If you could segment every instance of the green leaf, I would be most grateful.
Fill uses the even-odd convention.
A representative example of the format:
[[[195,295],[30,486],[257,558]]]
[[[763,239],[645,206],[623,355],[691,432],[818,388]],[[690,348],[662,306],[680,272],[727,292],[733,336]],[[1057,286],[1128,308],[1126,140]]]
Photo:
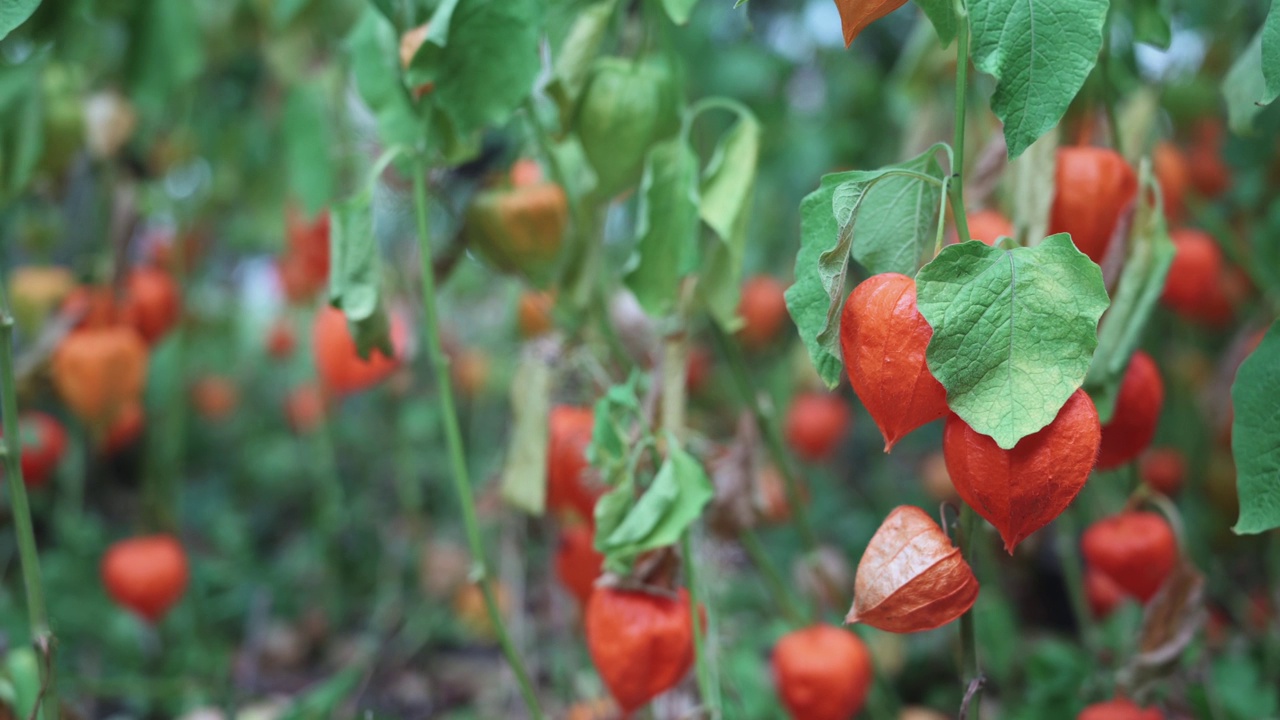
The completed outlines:
[[[1272,0],[1270,8],[1262,29],[1261,51],[1262,61],[1262,70],[1265,81],[1266,96],[1272,100],[1280,95],[1280,0]]]
[[[611,386],[596,402],[593,408],[594,423],[592,441],[587,450],[586,455],[589,463],[600,470],[602,480],[609,485],[619,485],[628,475],[628,462],[633,444],[631,437],[631,427],[635,420],[641,417],[641,406],[638,394],[638,386],[642,375],[636,370],[625,383]]]
[[[958,21],[955,11],[955,5],[953,0],[915,0],[932,23],[944,49],[955,39],[957,33]]]
[[[335,146],[324,89],[320,83],[311,82],[295,86],[287,97],[282,120],[282,126],[290,189],[300,202],[308,215],[314,215],[330,203],[334,192],[334,172],[330,149]]]
[[[754,115],[742,105],[731,103],[740,118],[721,138],[704,175],[701,186],[699,216],[714,232],[719,240],[708,253],[699,283],[699,293],[713,319],[730,333],[740,325],[737,315],[750,209],[757,173],[762,129]]]
[[[44,147],[44,105],[36,84],[32,90],[21,96],[5,110],[6,122],[0,125],[0,198],[16,196],[23,191],[34,174]]]
[[[435,80],[440,51],[448,45],[449,37],[453,14],[460,0],[444,0],[435,7],[427,24],[428,29],[423,41],[416,50],[405,73],[407,83],[412,87]]]
[[[40,4],[40,0],[6,0],[0,7],[0,41],[29,18]]]
[[[530,93],[541,66],[538,48],[545,9],[541,0],[458,0],[448,24],[447,43],[424,68],[415,62],[415,80],[435,82],[435,89],[427,96],[438,110],[450,118],[458,133],[464,135],[483,128],[505,122]]]
[[[662,0],[662,5],[668,16],[676,25],[686,25],[688,22],[693,10],[697,3],[697,0]]]
[[[1270,30],[1271,21],[1269,16],[1267,25],[1256,33],[1244,52],[1240,55],[1224,77],[1222,91],[1227,105],[1229,126],[1235,134],[1246,135],[1253,133],[1254,119],[1265,105],[1269,104],[1276,96],[1269,91],[1263,68],[1263,35]]]
[[[1150,44],[1163,49],[1168,49],[1172,39],[1172,33],[1169,19],[1173,13],[1168,0],[1135,0],[1133,7],[1133,20],[1135,41]]]
[[[1240,366],[1231,390],[1234,415],[1232,430],[1232,449],[1236,464],[1240,511],[1239,519],[1233,529],[1238,534],[1260,533],[1280,526],[1280,414],[1277,410],[1277,399],[1280,395],[1280,323],[1274,323],[1260,344]]]
[[[1162,208],[1142,201],[1131,234],[1131,247],[1110,308],[1101,323],[1098,347],[1085,381],[1085,387],[1094,400],[1101,422],[1106,423],[1111,419],[1120,385],[1131,356],[1138,346],[1149,319],[1163,290],[1166,276],[1175,253],[1166,225]],[[1158,189],[1149,174],[1144,173],[1144,190],[1138,198],[1152,197]]]
[[[283,29],[309,4],[310,0],[276,0],[272,3],[270,13],[273,26],[277,29]]]
[[[1108,0],[971,0],[969,9],[972,20],[972,51],[975,67],[997,78],[997,85],[991,100],[992,110],[1003,123],[1009,159],[1016,158],[1034,141],[1058,123],[1095,65],[1102,46],[1102,32],[1109,4]]]
[[[626,283],[649,316],[660,317],[670,311],[675,302],[682,277],[696,266],[699,231],[698,202],[698,157],[682,138],[674,138],[655,145],[649,152],[641,185],[641,198],[637,212],[638,216],[636,252],[638,256],[636,264],[626,276]]]
[[[676,446],[674,438],[668,438],[670,451],[650,486],[602,541],[597,540],[597,548],[606,555],[606,567],[613,568],[625,567],[641,553],[676,543],[683,532],[695,522],[713,495],[713,487],[701,464],[693,456]]]
[[[394,356],[389,329],[389,322],[383,307],[380,290],[381,273],[380,258],[374,232],[370,192],[366,191],[334,204],[331,210],[331,257],[329,299],[331,305],[343,311],[346,317],[360,357],[367,360],[375,347],[388,357]]]
[[[530,514],[541,515],[545,511],[547,454],[549,431],[547,422],[551,403],[551,369],[546,360],[535,352],[526,352],[521,357],[511,382],[512,430],[502,476],[501,495],[512,505]]]
[[[1012,449],[1020,439],[1049,425],[1070,395],[1082,385],[1097,343],[1097,323],[1109,303],[1100,268],[1075,248],[1067,234],[1055,234],[1034,247],[1000,250],[975,241],[949,246],[917,275],[918,307],[934,331],[927,353],[929,369],[948,391],[948,406],[978,432],[992,437],[1003,449]]]
[[[796,259],[795,282],[786,292],[787,305],[814,365],[828,387],[834,388],[842,373],[836,320],[844,298],[844,287],[850,253],[872,273],[898,272],[912,276],[936,242],[937,222],[942,190],[942,170],[935,157],[938,145],[906,163],[873,171],[854,171],[823,176],[819,189],[804,198],[801,207],[802,226],[801,247]]]
[[[359,687],[365,671],[362,667],[348,667],[310,689],[298,697],[281,716],[281,720],[306,720],[312,718],[336,716],[338,707]]]
[[[144,106],[153,113],[164,112],[172,101],[174,94],[190,85],[203,70],[205,44],[196,5],[188,2],[171,2],[167,0],[152,0],[140,4],[135,20],[133,40],[130,45],[130,75],[134,86],[130,96],[140,106]]]
[[[30,718],[37,705],[41,687],[39,661],[35,651],[32,647],[19,646],[11,649],[5,654],[4,665],[5,674],[12,684],[14,699],[13,710],[19,718]]]
[[[399,41],[394,28],[382,14],[372,6],[367,6],[346,41],[346,45],[357,90],[375,117],[381,141],[389,145],[415,146],[424,133],[425,126],[418,116],[401,78],[398,50]]]
[[[609,23],[617,4],[617,0],[602,0],[582,9],[577,15],[566,36],[555,53],[552,65],[553,78],[546,88],[547,93],[555,99],[563,117],[570,117],[574,105],[584,86],[591,67],[607,31]]]

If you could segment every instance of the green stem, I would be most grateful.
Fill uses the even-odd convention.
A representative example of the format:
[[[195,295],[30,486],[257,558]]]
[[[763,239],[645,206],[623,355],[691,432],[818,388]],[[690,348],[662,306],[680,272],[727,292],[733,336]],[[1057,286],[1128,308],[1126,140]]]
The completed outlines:
[[[960,617],[961,658],[962,680],[966,687],[980,677],[975,628],[974,609],[972,608]],[[960,518],[960,548],[962,557],[973,566],[973,540],[976,533],[976,514],[968,504],[962,504]],[[969,717],[980,718],[980,691],[975,692],[968,707]]]
[[[473,575],[482,593],[488,615],[502,650],[517,679],[525,704],[534,720],[540,720],[544,717],[529,675],[510,638],[497,603],[486,559],[453,396],[448,358],[444,351],[439,334],[435,284],[427,218],[427,197],[424,180],[427,164],[419,157],[413,172],[413,188],[423,286],[423,337],[435,373],[440,407],[451,464],[453,482],[461,507],[465,531],[473,559]]]
[[[1111,13],[1108,12],[1103,29],[1103,45],[1098,64],[1098,75],[1100,80],[1103,103],[1108,123],[1111,142],[1114,149],[1119,155],[1124,155],[1119,124],[1117,120],[1116,103],[1116,94],[1112,85],[1110,76],[1111,58]]]
[[[964,203],[963,190],[965,130],[966,126],[967,79],[969,59],[970,28],[968,11],[963,0],[953,0],[957,19],[957,35],[958,49],[956,83],[955,116],[952,180],[948,187],[952,202],[953,215],[956,225],[959,242],[968,242],[971,238],[967,224],[967,216]]]
[[[809,519],[808,514],[776,417],[760,402],[748,372],[745,359],[739,346],[716,324],[712,323],[711,332],[713,340],[729,364],[735,385],[742,400],[750,409],[763,436],[773,462],[783,477],[788,504],[806,550],[811,553],[818,549],[819,543]]]
[[[49,626],[37,548],[26,488],[21,469],[21,437],[13,358],[13,330],[15,321],[8,302],[6,289],[0,276],[0,427],[4,440],[0,440],[0,446],[5,448],[3,455],[7,479],[4,485],[10,489],[13,518],[26,596],[32,641],[41,660],[39,664],[41,683],[45,690],[41,713],[44,718],[56,720],[60,714],[56,690],[53,658],[55,639]]]
[[[718,682],[714,665],[708,656],[704,636],[711,624],[712,618],[710,609],[706,609],[707,615],[705,626],[698,608],[703,607],[693,548],[692,527],[683,534],[681,541],[682,553],[684,557],[685,582],[689,597],[694,632],[695,670],[698,687],[707,716],[713,720],[719,720],[721,716],[721,701]]]
[[[765,584],[775,603],[794,628],[801,628],[809,623],[809,619],[797,607],[778,569],[769,557],[759,538],[753,529],[745,528],[739,534],[740,543],[754,564],[761,572],[765,580]]]
[[[1096,637],[1094,620],[1088,604],[1081,559],[1077,548],[1076,527],[1074,522],[1073,509],[1069,507],[1058,517],[1057,526],[1059,541],[1058,551],[1074,614],[1075,614],[1082,642],[1091,655],[1096,653]]]

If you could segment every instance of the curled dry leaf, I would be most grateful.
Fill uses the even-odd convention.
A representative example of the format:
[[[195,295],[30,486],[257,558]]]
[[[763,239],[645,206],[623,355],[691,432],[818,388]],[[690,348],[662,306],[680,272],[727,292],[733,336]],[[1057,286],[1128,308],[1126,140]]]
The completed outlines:
[[[859,564],[855,581],[855,600],[845,622],[862,622],[885,631],[905,633],[933,629],[950,622],[964,614],[976,601],[979,585],[968,564],[940,527],[921,509],[911,506],[899,506],[890,513],[871,540]]]
[[[1067,401],[1054,420],[1043,429],[1022,439],[1010,450],[1002,450],[992,438],[979,433],[954,414],[948,419],[944,435],[944,452],[947,467],[956,490],[962,499],[999,530],[1009,553],[1025,538],[1060,515],[1083,487],[1093,467],[1101,439],[1099,418],[1092,401],[1083,390],[1077,390]]]
[[[735,437],[710,464],[710,472],[715,492],[709,508],[708,523],[716,533],[726,537],[735,537],[744,529],[754,527],[760,519],[763,505],[760,477],[762,469],[759,434],[753,416],[745,412],[740,415]]]
[[[1131,660],[1126,670],[1130,687],[1136,688],[1164,677],[1203,625],[1207,614],[1204,603],[1204,575],[1185,557],[1177,564],[1144,610],[1137,654]]]
[[[926,351],[933,331],[917,307],[915,280],[896,273],[884,273],[871,277],[857,286],[846,301],[840,318],[840,340],[844,362],[854,390],[880,429],[885,440],[885,451],[889,452],[897,441],[921,425],[943,417],[947,414],[946,391],[930,372],[926,362]]]
[[[852,570],[841,552],[833,547],[824,545],[808,555],[796,561],[792,570],[792,579],[802,596],[824,609],[833,609],[845,600],[845,590],[853,579]]]

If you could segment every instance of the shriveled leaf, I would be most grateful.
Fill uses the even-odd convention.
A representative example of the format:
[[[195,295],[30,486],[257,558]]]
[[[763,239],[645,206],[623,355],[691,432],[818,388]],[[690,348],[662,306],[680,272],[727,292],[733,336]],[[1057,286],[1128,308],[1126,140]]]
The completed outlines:
[[[1260,344],[1240,366],[1231,390],[1234,413],[1232,429],[1232,449],[1236,465],[1240,512],[1239,518],[1233,529],[1238,534],[1258,533],[1280,527],[1280,413],[1276,413],[1276,398],[1280,396],[1280,323],[1273,323]]]
[[[1180,655],[1194,637],[1205,617],[1204,598],[1204,576],[1190,561],[1183,559],[1171,572],[1158,592],[1145,607],[1139,639],[1139,653],[1135,658],[1136,665],[1155,667],[1166,664]]]
[[[997,84],[991,100],[992,110],[1003,123],[1010,159],[1016,158],[1036,140],[1058,123],[1095,65],[1102,46],[1102,32],[1109,5],[1109,0],[974,0],[968,4],[972,26],[972,54],[976,68],[995,77]]]
[[[743,262],[747,235],[747,224],[755,184],[762,129],[754,115],[743,106],[737,106],[738,120],[721,138],[704,175],[700,190],[699,215],[720,241],[713,246],[707,257],[699,284],[699,291],[713,319],[727,331],[736,330],[740,322],[736,315],[739,302]]]
[[[1102,423],[1108,422],[1113,414],[1120,384],[1132,354],[1137,348],[1148,321],[1163,291],[1166,276],[1175,252],[1167,230],[1164,214],[1159,208],[1143,199],[1154,197],[1154,182],[1148,177],[1144,179],[1145,190],[1139,194],[1139,210],[1130,239],[1130,249],[1110,308],[1103,318],[1098,335],[1098,347],[1085,380],[1085,387],[1093,397]]]
[[[754,416],[744,411],[739,418],[735,435],[729,445],[711,461],[710,468],[714,495],[708,515],[710,527],[726,537],[736,537],[744,529],[754,527],[760,514],[759,479],[762,467],[760,438]]]
[[[7,0],[0,8],[0,40],[4,39],[7,35],[27,20],[40,4],[40,0]]]
[[[703,507],[709,502],[713,494],[712,485],[699,461],[670,441],[669,454],[649,486],[621,520],[603,540],[597,540],[597,548],[606,555],[605,569],[613,570],[626,567],[643,552],[674,544],[685,530],[701,515]]]
[[[635,264],[625,277],[626,283],[647,313],[654,317],[664,316],[674,305],[682,277],[694,267],[699,236],[698,199],[698,158],[683,139],[674,138],[655,145],[649,152],[641,185],[641,199],[638,211],[636,254]]]
[[[549,428],[546,420],[550,413],[552,372],[546,348],[535,345],[522,354],[511,383],[512,430],[502,475],[501,494],[508,503],[530,514],[541,515],[545,508],[547,483],[547,463]]]
[[[976,241],[949,246],[917,276],[918,308],[934,330],[927,354],[930,371],[947,389],[949,407],[977,432],[991,436],[1002,449],[1010,449],[1022,438],[1048,425],[1071,395],[1081,387],[1097,344],[1097,322],[1109,303],[1100,268],[1076,248],[1066,234],[1056,234],[1035,247],[1000,250]]]
[[[1248,135],[1253,133],[1255,119],[1265,105],[1275,99],[1276,95],[1270,92],[1263,68],[1263,39],[1270,26],[1270,22],[1258,31],[1244,51],[1231,66],[1223,80],[1222,90],[1227,106],[1229,127],[1238,135]]]
[[[329,116],[329,111],[323,89],[318,82],[296,85],[291,91],[286,102],[282,122],[287,168],[290,188],[308,215],[313,215],[329,204],[334,192],[334,177],[331,150],[335,146]]]
[[[365,191],[335,204],[330,211],[331,225],[331,257],[329,299],[331,305],[344,312],[360,358],[368,360],[376,347],[387,357],[396,356],[390,337],[389,321],[381,299],[381,263],[374,231],[370,193]]]
[[[886,16],[904,5],[907,0],[835,0],[841,19],[843,34],[846,46],[850,46],[856,36],[872,23]]]
[[[874,274],[892,271],[911,276],[936,242],[937,216],[942,190],[942,170],[935,157],[937,146],[902,164],[873,171],[854,171],[823,176],[819,189],[805,197],[801,206],[802,228],[801,247],[796,260],[794,284],[786,291],[787,306],[816,369],[828,387],[834,388],[840,379],[841,371],[837,317],[843,301],[845,280],[850,254]]]
[[[932,629],[955,620],[972,606],[978,595],[979,585],[968,564],[944,532],[928,514],[915,506],[899,506],[888,515],[870,541],[861,559],[856,573],[854,602],[846,619],[847,624],[861,622],[888,632],[908,633]]]

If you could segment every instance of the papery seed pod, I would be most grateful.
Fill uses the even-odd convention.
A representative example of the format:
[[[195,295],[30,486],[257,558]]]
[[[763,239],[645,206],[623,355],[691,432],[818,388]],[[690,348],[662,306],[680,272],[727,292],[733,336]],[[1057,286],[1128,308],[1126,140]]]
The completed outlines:
[[[930,372],[926,362],[926,352],[933,330],[917,309],[915,281],[895,272],[872,276],[857,286],[846,301],[840,317],[840,340],[845,366],[855,392],[880,429],[885,440],[885,451],[889,452],[898,440],[923,424],[944,417],[947,412],[946,391]]]
[[[1111,149],[1092,147],[1073,146],[1058,149],[1055,177],[1056,187],[1049,227],[1050,234],[1068,232],[1075,246],[1097,264],[1103,260],[1121,215],[1137,193],[1137,176],[1123,157]]]
[[[1113,700],[1094,704],[1087,707],[1077,715],[1077,720],[1163,720],[1163,714],[1156,708],[1142,708],[1128,700],[1123,698],[1117,698]]]
[[[861,32],[872,23],[888,15],[905,4],[906,0],[837,0],[836,4],[841,17],[843,34],[847,48]]]
[[[979,585],[968,564],[940,527],[924,511],[912,506],[899,506],[889,514],[871,540],[859,564],[855,581],[855,599],[845,622],[861,622],[886,631],[904,633],[933,629],[957,619],[971,607],[978,597]]]
[[[1141,350],[1133,354],[1122,380],[1112,418],[1102,429],[1102,437],[1096,465],[1101,470],[1122,466],[1136,459],[1150,444],[1155,434],[1164,398],[1164,386],[1159,370],[1151,356]]]
[[[976,431],[955,414],[948,419],[944,435],[944,453],[949,474],[957,492],[964,501],[997,529],[1010,553],[1025,538],[1054,519],[1070,504],[1087,480],[1097,456],[1101,433],[1097,412],[1089,395],[1078,389],[1067,401],[1052,422],[1040,431],[1023,438],[1010,450],[1001,449],[993,439]]]
[[[588,647],[592,660],[604,683],[625,713],[633,712],[676,685],[691,668],[694,658],[693,626],[688,593],[681,588],[676,599],[640,592],[601,587],[592,594],[586,609],[585,625]]]
[[[772,662],[775,685],[791,717],[797,720],[848,720],[862,707],[872,683],[873,675],[871,656],[863,642],[852,632],[828,625],[815,625],[788,633],[777,642],[773,652]]]
[[[1081,540],[1082,554],[1091,567],[1105,574],[1127,593],[1145,602],[1154,596],[1176,563],[1178,555],[1177,539],[1167,520],[1159,513],[1144,511],[1122,513],[1099,520],[1086,529]]]

